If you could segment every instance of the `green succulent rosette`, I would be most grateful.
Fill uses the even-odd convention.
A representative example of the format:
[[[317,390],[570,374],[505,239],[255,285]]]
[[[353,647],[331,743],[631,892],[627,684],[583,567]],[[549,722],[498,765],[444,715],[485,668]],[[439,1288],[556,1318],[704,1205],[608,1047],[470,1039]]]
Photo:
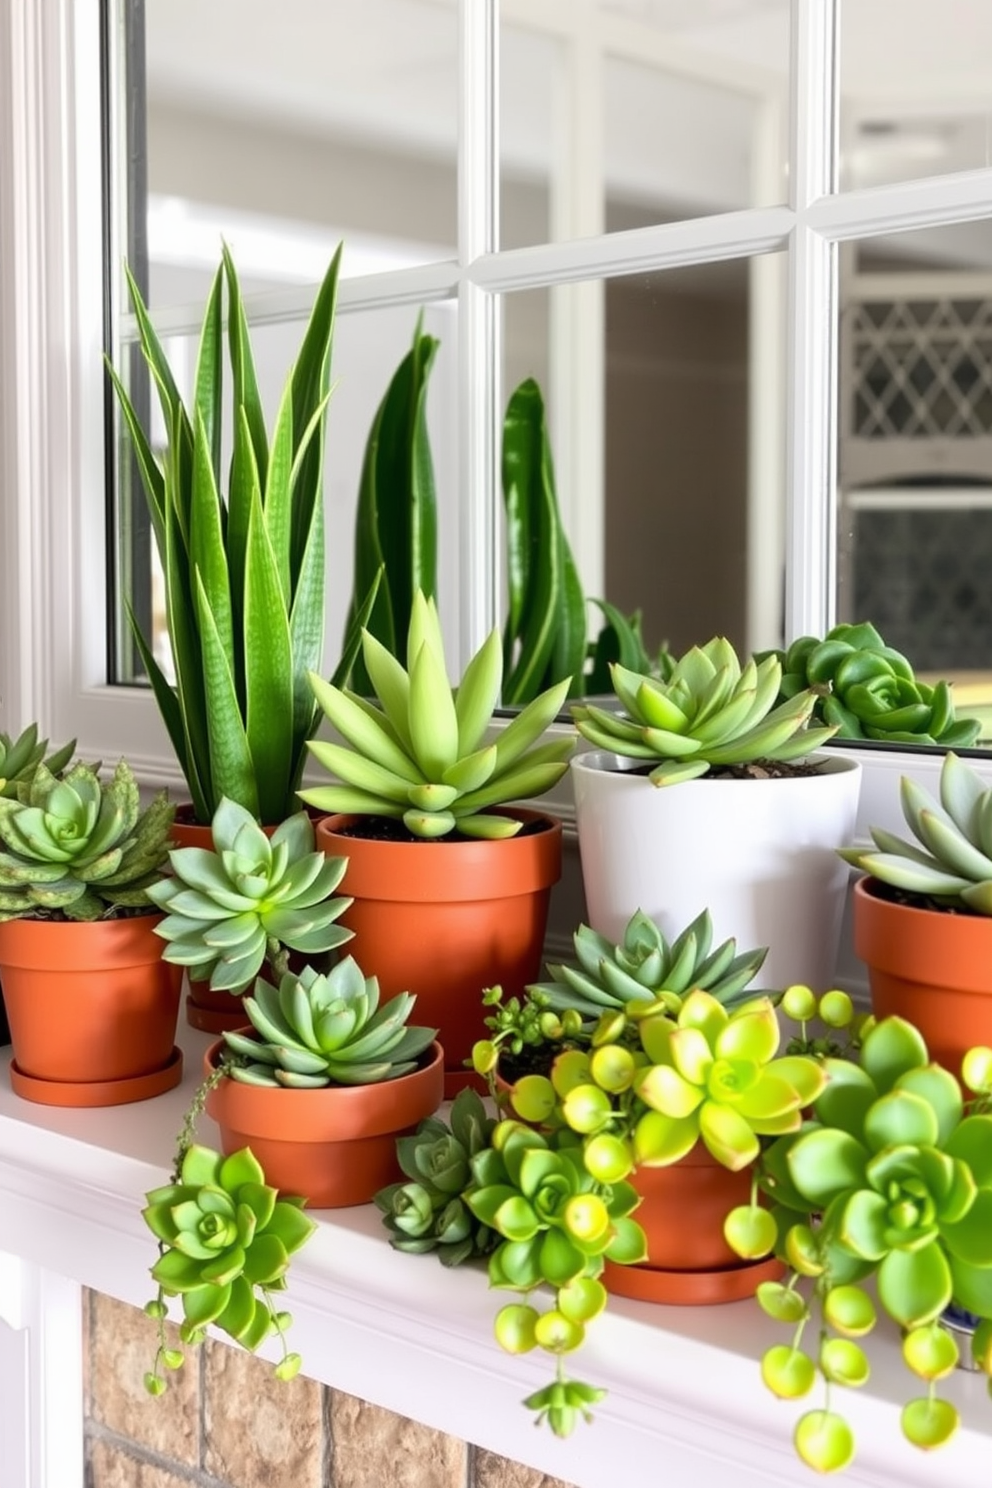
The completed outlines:
[[[208,981],[212,988],[238,993],[251,984],[267,960],[285,970],[285,947],[309,955],[330,951],[349,939],[351,931],[334,923],[352,902],[349,898],[331,896],[345,873],[346,859],[326,856],[315,849],[314,829],[305,811],[298,812],[281,823],[270,838],[245,808],[225,797],[215,811],[211,826],[213,849],[186,846],[169,852],[173,876],[157,884],[149,895],[167,915],[156,931],[166,941],[165,960],[187,967],[192,980]]]
[[[774,653],[782,664],[781,699],[786,700],[811,687],[818,698],[816,716],[837,729],[838,737],[960,748],[975,744],[982,727],[977,719],[956,717],[949,684],[945,680],[932,684],[918,680],[907,657],[886,643],[874,625],[867,623],[835,625],[822,640],[812,636],[799,637],[786,651]]]
[[[232,1032],[223,1035],[228,1048],[248,1061],[232,1064],[228,1072],[236,1081],[262,1086],[310,1089],[333,1085],[368,1085],[395,1079],[412,1072],[436,1036],[437,1029],[406,1026],[416,1000],[412,994],[402,992],[380,1007],[378,979],[364,975],[352,956],[346,956],[326,976],[307,966],[298,975],[287,971],[277,989],[260,977],[252,995],[244,999],[244,1009],[258,1037]]]
[[[80,762],[59,778],[43,762],[37,765],[29,782],[14,799],[0,794],[0,921],[54,911],[74,920],[94,920],[116,907],[136,908],[149,905],[166,864],[174,811],[163,792],[142,811],[137,783],[129,766],[121,760],[109,782],[103,784],[94,769]]]
[[[271,1294],[283,1291],[291,1256],[298,1251],[317,1227],[302,1211],[304,1200],[279,1196],[277,1190],[265,1183],[263,1170],[248,1148],[226,1157],[198,1144],[187,1148],[177,1181],[149,1192],[143,1218],[160,1243],[161,1254],[150,1273],[159,1286],[159,1300],[148,1307],[157,1317],[163,1317],[162,1297],[181,1297],[184,1320],[180,1335],[186,1343],[199,1342],[207,1325],[215,1326],[252,1352],[272,1333],[283,1335],[292,1319],[274,1308]],[[160,1358],[145,1384],[154,1395],[165,1389],[158,1363],[175,1366],[175,1360]],[[298,1356],[285,1353],[276,1373],[287,1379],[299,1369]]]
[[[836,727],[808,727],[817,698],[809,690],[778,703],[782,666],[775,655],[749,659],[742,665],[730,641],[718,636],[703,646],[691,648],[675,662],[666,678],[632,672],[617,662],[610,666],[611,681],[624,711],[614,712],[591,703],[572,705],[571,712],[579,732],[595,746],[653,765],[649,777],[656,786],[668,785],[699,778],[714,767],[746,765],[762,759],[787,762],[804,757],[832,737]]]

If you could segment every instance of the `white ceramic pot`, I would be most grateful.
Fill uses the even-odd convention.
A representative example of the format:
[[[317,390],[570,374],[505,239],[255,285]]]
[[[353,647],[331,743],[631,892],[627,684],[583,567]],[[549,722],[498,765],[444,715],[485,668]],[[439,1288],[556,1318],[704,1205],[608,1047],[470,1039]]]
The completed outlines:
[[[715,943],[734,936],[740,951],[764,945],[770,949],[756,983],[775,990],[800,981],[821,992],[832,985],[850,869],[835,851],[853,840],[861,773],[860,762],[837,755],[814,755],[820,767],[815,775],[766,780],[702,779],[659,788],[637,770],[639,762],[595,749],[572,756],[571,765],[588,924],[613,941],[619,941],[628,919],[639,908],[656,920],[667,937],[677,934],[706,907],[711,911]]]

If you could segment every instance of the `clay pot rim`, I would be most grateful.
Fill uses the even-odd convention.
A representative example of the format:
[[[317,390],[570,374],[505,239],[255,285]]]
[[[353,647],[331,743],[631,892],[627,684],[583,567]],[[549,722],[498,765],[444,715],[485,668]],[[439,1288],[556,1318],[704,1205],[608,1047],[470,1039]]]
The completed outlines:
[[[861,772],[863,767],[860,760],[815,749],[807,758],[820,767],[814,773],[784,777],[737,779],[714,778],[706,775],[682,784],[696,790],[703,787],[709,790],[733,788],[751,790],[757,787],[763,789],[775,788],[810,789],[813,783],[831,780],[837,776]],[[624,783],[618,788],[629,789],[651,784],[641,770],[646,762],[619,755],[604,748],[577,751],[568,761],[572,772],[600,776],[609,776]],[[678,787],[665,787],[670,790]]]
[[[293,1140],[345,1140],[357,1135],[365,1137],[386,1135],[408,1127],[438,1108],[443,1098],[444,1050],[436,1038],[414,1071],[392,1080],[357,1086],[328,1086],[309,1089],[251,1086],[226,1077],[207,1097],[207,1111],[215,1095],[227,1108],[226,1122],[249,1134],[273,1136],[272,1122],[287,1122],[287,1109],[292,1109]],[[203,1069],[206,1076],[214,1072],[220,1051],[226,1046],[222,1037],[209,1044],[204,1054]],[[413,1102],[417,1093],[422,1093],[423,1112],[409,1120],[397,1118],[396,1107],[404,1102]],[[250,1026],[239,1030],[250,1037],[254,1031]],[[387,1101],[381,1097],[390,1090],[395,1098]],[[375,1115],[367,1114],[371,1106]]]

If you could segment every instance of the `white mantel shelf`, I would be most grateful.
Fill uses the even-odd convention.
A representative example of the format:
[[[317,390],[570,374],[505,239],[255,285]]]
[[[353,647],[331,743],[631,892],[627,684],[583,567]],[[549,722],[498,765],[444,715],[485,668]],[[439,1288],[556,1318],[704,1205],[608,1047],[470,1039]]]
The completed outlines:
[[[614,1488],[623,1481],[663,1481],[666,1488],[699,1488],[730,1481],[738,1488],[776,1488],[816,1481],[793,1455],[790,1436],[802,1406],[775,1401],[760,1383],[757,1360],[765,1343],[786,1338],[750,1301],[714,1308],[662,1308],[614,1298],[574,1362],[578,1376],[610,1389],[591,1426],[580,1425],[566,1442],[535,1426],[520,1399],[551,1376],[548,1356],[508,1357],[495,1344],[490,1327],[499,1300],[476,1269],[444,1270],[434,1257],[404,1257],[389,1247],[376,1209],[366,1206],[342,1211],[314,1211],[320,1229],[293,1264],[288,1304],[294,1314],[293,1344],[302,1354],[308,1375],[584,1488]],[[0,1350],[0,1434],[5,1444],[5,1488],[75,1488],[52,1438],[58,1429],[65,1453],[64,1399],[67,1380],[79,1380],[63,1349],[78,1321],[66,1316],[83,1285],[139,1306],[153,1294],[148,1272],[156,1247],[139,1214],[145,1191],[165,1181],[182,1112],[195,1085],[207,1037],[185,1029],[187,1075],[180,1089],[152,1101],[95,1111],[60,1111],[23,1102],[10,1091],[4,1058],[0,1074],[0,1250],[18,1259],[0,1266],[0,1312],[8,1345]],[[957,1372],[946,1389],[962,1410],[965,1424],[952,1444],[930,1457],[907,1446],[898,1432],[898,1409],[913,1385],[900,1360],[896,1335],[882,1330],[868,1345],[874,1372],[866,1390],[839,1392],[859,1440],[855,1463],[837,1482],[869,1488],[988,1488],[992,1450],[992,1408],[983,1377]],[[8,1433],[20,1420],[29,1439],[21,1461]],[[213,1142],[216,1129],[204,1118],[199,1134]],[[10,1346],[17,1333],[30,1335],[27,1347]],[[62,1404],[44,1397],[62,1391]]]

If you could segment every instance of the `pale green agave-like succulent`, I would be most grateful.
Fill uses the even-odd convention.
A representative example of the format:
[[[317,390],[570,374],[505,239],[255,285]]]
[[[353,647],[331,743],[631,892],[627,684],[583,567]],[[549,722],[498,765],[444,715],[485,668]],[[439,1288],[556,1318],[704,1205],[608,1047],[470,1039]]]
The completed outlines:
[[[76,764],[59,780],[43,762],[36,766],[32,779],[15,800],[0,795],[0,922],[56,910],[71,920],[94,920],[116,907],[147,906],[168,860],[169,832],[174,813],[163,792],[143,811],[140,806],[138,787],[130,767],[122,760],[106,785],[89,765]]]
[[[285,819],[269,838],[245,808],[224,797],[214,814],[211,826],[214,848],[183,847],[169,853],[173,874],[150,890],[150,896],[167,915],[156,930],[168,943],[163,954],[165,960],[187,967],[192,980],[209,980],[211,988],[237,993],[250,985],[267,959],[284,972],[287,947],[305,954],[326,953],[350,938],[352,932],[334,923],[353,901],[346,897],[331,898],[344,873],[347,861],[315,851],[314,829],[305,811]]]
[[[992,915],[992,787],[987,787],[974,769],[952,751],[944,756],[939,783],[939,802],[908,776],[900,780],[900,797],[904,817],[917,842],[913,843],[881,828],[870,828],[875,850],[855,847],[841,850],[843,859],[885,883],[909,892],[962,904],[979,913]]]
[[[36,769],[43,762],[52,775],[57,777],[62,774],[72,757],[76,740],[71,740],[44,758],[48,745],[48,739],[39,740],[37,724],[31,724],[14,740],[6,733],[0,732],[0,797],[17,798],[20,792],[28,787]]]
[[[456,830],[477,839],[515,836],[522,824],[490,809],[518,799],[543,794],[562,777],[573,742],[567,738],[536,744],[565,701],[570,678],[547,690],[525,707],[489,745],[483,740],[500,697],[503,663],[499,632],[494,630],[468,664],[459,687],[453,689],[448,679],[440,626],[435,603],[418,591],[413,604],[407,644],[406,668],[368,631],[362,632],[363,659],[379,701],[367,700],[311,674],[311,683],[320,706],[345,743],[311,741],[309,746],[317,760],[343,783],[300,791],[301,799],[323,811],[400,818],[415,837],[436,838]]]
[[[798,760],[833,737],[837,728],[808,728],[816,698],[808,689],[776,707],[782,667],[776,656],[747,660],[743,667],[728,639],[718,637],[681,655],[667,679],[636,673],[615,662],[610,669],[613,686],[624,710],[618,714],[592,704],[574,704],[571,711],[579,732],[595,746],[638,760],[655,763],[649,777],[655,785],[667,785],[698,778],[715,766],[734,766],[766,759],[780,762]]]
[[[247,1084],[307,1089],[335,1085],[364,1085],[384,1082],[412,1072],[436,1035],[436,1029],[406,1026],[416,999],[411,993],[400,993],[380,1007],[378,979],[365,976],[352,956],[345,957],[325,976],[306,966],[298,976],[287,972],[277,989],[261,978],[256,983],[253,996],[244,998],[245,1011],[259,1038],[227,1031],[223,1036],[229,1049],[251,1061],[247,1066],[232,1064],[227,1071],[235,1079]]]
[[[624,1009],[629,1015],[658,1010],[678,1011],[683,996],[696,989],[705,990],[725,1006],[732,1006],[763,965],[767,947],[737,954],[734,938],[712,949],[712,921],[707,909],[669,943],[657,923],[639,909],[628,922],[621,942],[616,945],[584,923],[572,936],[578,965],[548,964],[551,981],[532,985],[527,991],[542,993],[542,1004],[560,1013],[573,1008],[585,1018],[600,1018],[605,1011]]]

